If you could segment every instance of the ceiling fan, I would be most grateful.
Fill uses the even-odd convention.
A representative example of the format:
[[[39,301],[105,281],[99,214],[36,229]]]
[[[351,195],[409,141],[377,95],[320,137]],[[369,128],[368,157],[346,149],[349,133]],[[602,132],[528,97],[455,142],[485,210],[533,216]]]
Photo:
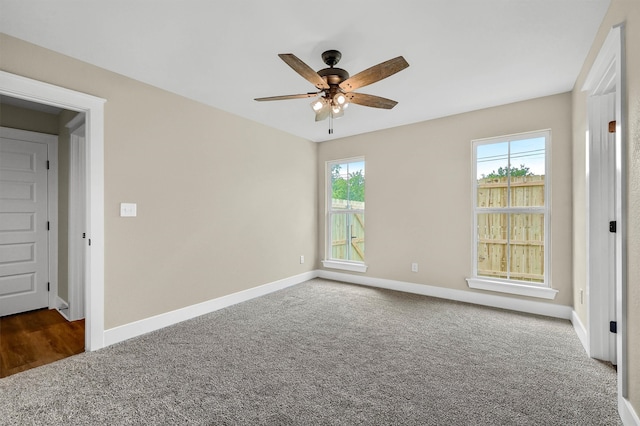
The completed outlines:
[[[316,114],[315,120],[320,121],[329,117],[338,118],[344,114],[344,109],[351,103],[374,108],[390,109],[397,105],[396,101],[377,96],[353,92],[355,90],[386,78],[410,66],[403,57],[399,56],[371,67],[351,77],[346,70],[334,66],[340,61],[342,54],[336,50],[328,50],[321,54],[322,58],[327,67],[316,72],[309,66],[293,54],[278,54],[280,58],[295,71],[315,86],[319,91],[300,94],[256,98],[255,101],[269,101],[319,97],[312,102],[311,106]],[[331,128],[328,133],[333,133]]]

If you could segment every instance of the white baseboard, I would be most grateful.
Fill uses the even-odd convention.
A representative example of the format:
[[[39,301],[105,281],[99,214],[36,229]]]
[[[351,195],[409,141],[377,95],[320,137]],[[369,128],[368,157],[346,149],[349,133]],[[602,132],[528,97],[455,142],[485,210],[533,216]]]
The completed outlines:
[[[492,307],[571,320],[572,308],[568,306],[501,296],[434,286],[370,277],[323,270],[317,270],[317,276],[321,278],[399,291],[446,299]]]
[[[104,347],[202,315],[282,289],[304,282],[317,277],[350,283],[399,291],[487,306],[571,320],[573,310],[567,306],[495,295],[399,281],[343,273],[323,270],[315,270],[207,301],[109,329],[104,331]]]
[[[622,421],[625,426],[640,426],[640,418],[632,406],[628,399],[623,398],[619,396],[618,399],[618,411]]]
[[[355,275],[323,270],[315,270],[207,301],[109,329],[104,331],[104,347],[190,319],[288,287],[304,282],[317,277],[357,284],[423,295],[505,309],[565,319],[573,320],[571,307],[566,306],[500,296],[399,281]]]
[[[586,329],[575,311],[572,311],[571,321],[573,325],[575,331],[587,354],[589,354],[589,348]]]
[[[225,296],[193,305],[109,329],[104,331],[104,347],[135,337],[187,320],[233,305],[280,290],[312,279],[317,276],[316,271],[312,271],[269,283]]]

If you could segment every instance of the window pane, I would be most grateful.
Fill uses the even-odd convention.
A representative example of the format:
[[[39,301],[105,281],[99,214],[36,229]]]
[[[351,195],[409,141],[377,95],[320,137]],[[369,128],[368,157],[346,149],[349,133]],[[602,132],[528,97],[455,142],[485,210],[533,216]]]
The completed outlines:
[[[550,171],[546,169],[546,150],[549,139],[549,132],[534,132],[527,134],[521,134],[506,142],[505,136],[490,140],[474,141],[476,173],[473,178],[476,197],[474,209],[477,226],[474,244],[477,254],[474,265],[478,277],[494,278],[535,283],[545,283],[546,252],[545,247],[549,238],[545,228],[545,219],[549,213],[546,201],[547,181]]]
[[[509,147],[508,142],[482,145],[477,146],[477,177],[478,182],[477,199],[477,207],[507,207],[507,179]]]
[[[365,193],[365,166],[363,161],[335,164],[331,165],[331,184],[332,198],[331,209],[364,209]]]
[[[510,152],[511,168],[511,205],[515,207],[544,206],[545,164],[545,137],[522,140],[511,142]]]
[[[331,216],[331,234],[332,238],[331,245],[331,258],[339,260],[360,261],[364,261],[364,245],[365,241],[364,236],[364,214],[346,213],[333,213]]]
[[[536,282],[544,282],[544,214],[532,213],[524,214],[511,214],[510,251],[510,278],[516,280]]]
[[[484,276],[498,278],[508,278],[507,273],[508,256],[507,243],[508,215],[495,213],[487,214],[477,214],[477,272],[478,276]]]

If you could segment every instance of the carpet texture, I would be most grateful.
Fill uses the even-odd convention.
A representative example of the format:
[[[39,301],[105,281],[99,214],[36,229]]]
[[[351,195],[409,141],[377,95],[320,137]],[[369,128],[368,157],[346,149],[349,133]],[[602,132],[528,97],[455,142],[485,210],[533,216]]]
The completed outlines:
[[[0,380],[0,425],[196,424],[329,425],[385,424],[390,425],[621,425],[617,412],[615,371],[610,366],[587,357],[569,322],[402,293],[317,279],[94,352],[82,354]]]

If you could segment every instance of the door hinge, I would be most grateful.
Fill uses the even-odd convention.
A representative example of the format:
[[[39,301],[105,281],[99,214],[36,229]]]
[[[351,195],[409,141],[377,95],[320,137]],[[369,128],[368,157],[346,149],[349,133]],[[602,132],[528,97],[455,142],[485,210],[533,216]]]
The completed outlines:
[[[46,169],[49,170],[50,168],[50,162],[48,159],[46,162]]]
[[[88,239],[88,245],[91,246],[91,239]]]
[[[610,332],[613,333],[617,333],[617,322],[615,321],[610,321],[610,325],[609,323],[610,328]]]
[[[610,221],[609,224],[609,232],[614,233],[618,232],[617,231],[617,225],[616,221]]]
[[[50,229],[50,223],[51,222],[47,221],[47,231],[51,230]]]
[[[48,282],[47,285],[47,291],[50,292],[50,282]]]

